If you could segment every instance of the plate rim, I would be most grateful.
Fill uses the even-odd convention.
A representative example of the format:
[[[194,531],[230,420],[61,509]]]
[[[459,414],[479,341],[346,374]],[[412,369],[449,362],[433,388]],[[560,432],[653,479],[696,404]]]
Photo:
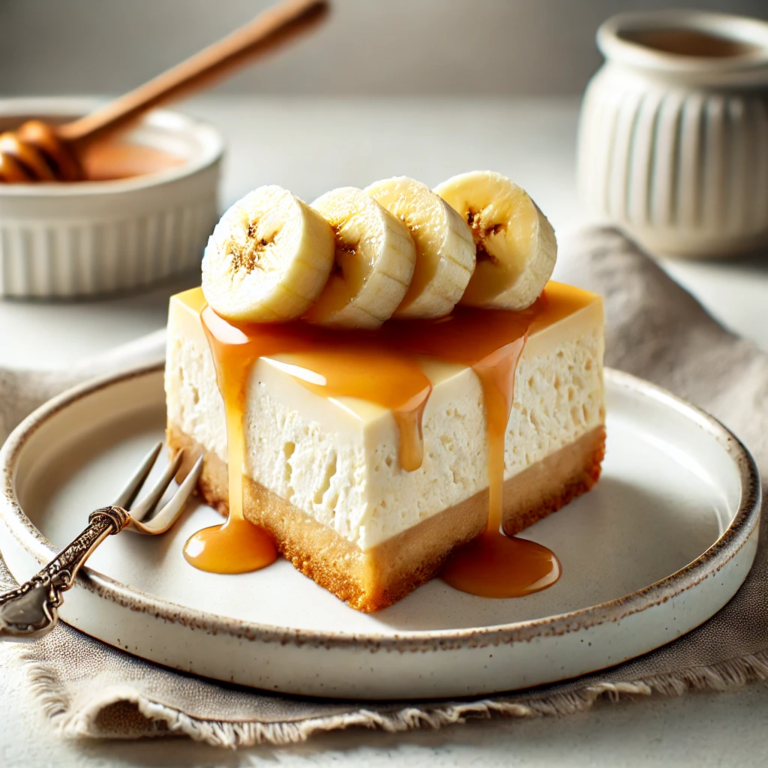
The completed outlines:
[[[762,494],[759,472],[753,457],[743,443],[715,417],[657,385],[628,373],[605,367],[604,376],[607,383],[637,392],[672,408],[690,419],[724,447],[736,466],[742,487],[741,503],[732,521],[717,539],[693,561],[662,579],[624,596],[573,611],[525,621],[484,627],[432,630],[408,630],[391,634],[335,632],[264,624],[248,620],[222,616],[175,603],[141,591],[85,566],[76,577],[77,586],[134,611],[149,613],[156,618],[215,634],[224,633],[238,639],[271,643],[309,644],[331,648],[355,647],[407,652],[431,650],[451,650],[459,647],[497,645],[578,631],[641,612],[688,590],[733,558],[754,533],[760,518]],[[42,566],[59,551],[43,535],[22,510],[15,493],[15,478],[18,461],[26,443],[45,423],[67,407],[104,389],[136,379],[164,373],[164,362],[133,366],[86,382],[63,392],[32,412],[13,430],[0,450],[0,470],[2,474],[2,500],[0,518],[21,546]]]

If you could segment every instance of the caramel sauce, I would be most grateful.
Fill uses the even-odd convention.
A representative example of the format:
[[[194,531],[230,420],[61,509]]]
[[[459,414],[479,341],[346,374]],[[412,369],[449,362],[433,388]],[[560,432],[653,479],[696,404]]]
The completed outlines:
[[[401,467],[407,471],[415,471],[422,465],[423,456],[422,416],[432,386],[415,360],[397,354],[395,350],[361,343],[360,340],[340,337],[326,340],[331,344],[318,344],[319,349],[301,351],[299,362],[291,367],[291,373],[307,388],[321,396],[330,397],[353,397],[377,403],[392,411],[400,435],[399,458]]]
[[[388,347],[372,344],[366,333],[330,331],[301,322],[283,325],[232,323],[218,316],[208,305],[199,314],[216,364],[218,385],[224,401],[227,422],[229,481],[229,515],[226,524],[198,532],[187,543],[184,551],[187,561],[202,570],[229,573],[257,570],[276,560],[276,550],[268,533],[246,521],[242,508],[244,452],[243,422],[249,377],[252,367],[260,357],[291,353],[298,355],[296,364],[288,366],[289,372],[306,388],[324,397],[355,397],[378,403],[392,411],[401,434],[399,457],[401,466],[407,471],[418,469],[423,459],[422,416],[432,385],[415,360]]]
[[[274,542],[267,532],[238,516],[231,510],[226,523],[222,525],[212,526],[199,531],[189,538],[184,548],[184,558],[192,565],[200,570],[222,574],[235,574],[255,571],[274,563],[277,558],[277,551]],[[232,489],[230,493],[234,494],[236,490]]]
[[[245,386],[251,362],[246,356],[238,353],[240,340],[236,333],[225,334],[225,339],[217,346],[218,339],[203,324],[214,353],[218,384],[224,400],[228,446],[229,513],[225,524],[207,528],[195,533],[186,543],[183,556],[193,566],[204,571],[226,574],[242,573],[258,570],[271,564],[277,559],[277,551],[273,540],[267,532],[245,520],[243,508],[243,471],[245,456],[245,439],[243,427],[245,404]]]
[[[183,164],[184,160],[178,156],[147,146],[116,141],[101,141],[85,147],[79,155],[75,153],[74,149],[60,138],[53,127],[37,120],[29,120],[15,131],[8,131],[0,134],[0,183],[98,181],[117,180],[156,173]]]
[[[557,285],[552,301],[544,295],[531,307],[521,313],[457,307],[450,316],[436,320],[390,321],[376,331],[337,331],[301,322],[278,325],[228,322],[203,303],[199,315],[212,352],[226,412],[229,459],[229,514],[227,523],[198,532],[186,543],[185,556],[192,565],[207,571],[234,573],[259,569],[276,560],[275,546],[269,534],[245,520],[242,503],[245,442],[243,427],[249,379],[253,366],[259,358],[281,356],[272,361],[310,391],[327,398],[354,397],[380,404],[393,413],[400,434],[399,457],[401,469],[412,472],[421,466],[423,455],[422,416],[432,387],[419,362],[425,357],[471,366],[480,379],[486,408],[488,441],[489,513],[486,531],[454,554],[441,577],[456,589],[486,597],[516,597],[552,586],[562,572],[556,556],[545,547],[523,539],[505,536],[501,531],[503,507],[504,457],[506,429],[513,402],[515,371],[529,331],[562,320],[581,305],[578,296]]]
[[[86,181],[101,181],[116,180],[152,174],[182,165],[185,159],[151,147],[136,144],[102,141],[87,148],[83,153],[81,160]]]
[[[561,567],[556,555],[545,547],[523,539],[505,536],[502,531],[506,428],[512,408],[517,364],[522,353],[529,330],[547,311],[549,302],[543,295],[531,308],[518,312],[458,308],[436,328],[417,321],[407,337],[408,346],[426,355],[471,366],[481,381],[485,405],[488,442],[489,513],[486,531],[454,554],[442,572],[442,579],[458,590],[485,597],[506,598],[523,596],[551,586],[560,578]],[[559,307],[549,314],[554,315],[563,310]]]
[[[244,405],[250,370],[259,358],[283,354],[293,354],[293,364],[281,365],[303,386],[321,396],[330,398],[353,397],[376,403],[392,411],[401,431],[399,458],[402,468],[411,472],[421,466],[423,453],[421,417],[431,390],[431,384],[414,355],[404,354],[392,341],[388,326],[376,331],[346,331],[332,330],[300,322],[285,324],[268,324],[230,323],[219,316],[207,305],[201,312],[201,317],[219,372],[219,387],[226,403],[235,399]]]
[[[618,35],[629,42],[659,51],[676,55],[703,58],[724,58],[745,55],[760,50],[759,46],[719,35],[688,29],[667,28],[663,29],[625,31]]]

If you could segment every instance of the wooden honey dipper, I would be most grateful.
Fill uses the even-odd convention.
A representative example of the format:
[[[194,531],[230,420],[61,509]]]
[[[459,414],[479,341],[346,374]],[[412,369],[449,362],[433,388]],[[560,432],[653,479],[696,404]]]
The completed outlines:
[[[283,47],[289,40],[314,28],[327,14],[328,0],[283,0],[228,36],[134,90],[86,116],[66,124],[53,126],[38,120],[28,121],[16,130],[0,134],[0,182],[9,183],[29,182],[78,181],[85,179],[79,157],[86,146],[126,128],[149,109],[200,88],[251,59]]]

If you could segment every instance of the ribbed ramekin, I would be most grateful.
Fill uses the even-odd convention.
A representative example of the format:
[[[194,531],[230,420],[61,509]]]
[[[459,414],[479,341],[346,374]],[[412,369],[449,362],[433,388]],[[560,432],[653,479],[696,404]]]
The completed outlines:
[[[157,110],[148,114],[127,137],[128,141],[170,153],[184,159],[180,165],[151,174],[124,179],[66,184],[0,184],[0,296],[24,298],[67,298],[105,294],[144,285],[199,264],[208,237],[218,217],[218,186],[224,143],[219,133],[211,126],[171,110]],[[92,101],[53,98],[0,100],[0,130],[11,129],[32,116],[58,122],[84,114],[95,105]]]

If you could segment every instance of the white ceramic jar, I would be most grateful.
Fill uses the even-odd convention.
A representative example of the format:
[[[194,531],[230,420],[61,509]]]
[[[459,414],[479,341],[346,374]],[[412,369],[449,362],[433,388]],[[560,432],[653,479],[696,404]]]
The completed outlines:
[[[590,82],[583,100],[578,143],[578,179],[581,194],[593,212],[612,220],[653,252],[682,256],[729,256],[768,245],[768,23],[730,15],[692,11],[669,11],[653,13],[621,14],[601,25],[596,40],[607,61]]]
[[[120,140],[174,157],[174,165],[152,173],[111,180],[68,183],[0,184],[0,297],[31,298],[70,298],[100,295],[145,285],[200,264],[205,245],[218,217],[218,187],[224,143],[218,131],[209,125],[171,110],[154,110]],[[12,129],[33,116],[58,123],[79,116],[93,109],[92,101],[53,98],[0,100],[0,130]]]

